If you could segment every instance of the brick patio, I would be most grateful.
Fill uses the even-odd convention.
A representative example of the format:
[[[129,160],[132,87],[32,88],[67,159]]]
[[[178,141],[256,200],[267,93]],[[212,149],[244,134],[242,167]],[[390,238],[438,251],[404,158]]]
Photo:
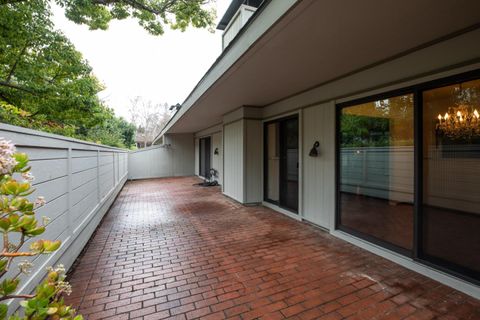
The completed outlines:
[[[222,196],[218,188],[204,188],[192,185],[199,181],[195,178],[171,178],[128,182],[69,276],[75,292],[68,299],[89,319],[287,319],[480,319],[480,302],[454,290],[331,236],[317,228],[295,221],[264,207],[244,207]]]

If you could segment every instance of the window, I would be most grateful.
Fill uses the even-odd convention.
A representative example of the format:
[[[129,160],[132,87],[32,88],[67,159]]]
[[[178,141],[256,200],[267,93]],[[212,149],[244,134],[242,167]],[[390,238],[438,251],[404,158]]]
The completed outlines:
[[[414,155],[413,94],[408,94],[360,104],[343,107],[340,112],[339,160],[340,190],[339,196],[340,218],[340,227],[348,231],[390,244],[401,249],[411,250],[413,245]]]
[[[476,283],[480,282],[480,180],[480,70],[419,85],[394,93],[338,105],[337,118],[337,228],[428,264]]]
[[[423,91],[423,199],[422,208],[422,251],[426,259],[449,265],[453,264],[470,271],[480,273],[480,114],[480,80],[475,80]]]

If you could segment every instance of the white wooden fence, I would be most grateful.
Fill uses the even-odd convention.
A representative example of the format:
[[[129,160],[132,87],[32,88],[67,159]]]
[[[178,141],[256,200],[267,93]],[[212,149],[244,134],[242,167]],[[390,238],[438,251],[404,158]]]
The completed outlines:
[[[37,219],[46,216],[51,219],[44,233],[39,238],[53,240],[62,240],[62,247],[52,255],[41,255],[33,259],[34,269],[28,279],[22,279],[20,292],[30,292],[46,274],[45,267],[62,264],[68,269],[78,256],[126,181],[128,174],[128,151],[55,135],[4,124],[0,124],[0,137],[10,140],[17,146],[18,151],[27,153],[31,159],[32,173],[35,177],[33,184],[36,190],[32,195],[32,199],[43,195],[48,203],[37,211]],[[9,272],[16,273],[14,266]]]
[[[414,178],[413,174],[414,166],[413,147],[364,147],[360,148],[341,148],[341,190],[347,192],[366,195],[384,199],[390,199],[395,201],[413,203],[413,190]]]
[[[364,195],[401,202],[413,203],[414,177],[414,152],[413,147],[379,147],[341,148],[341,191]],[[480,170],[480,161],[477,157],[465,155],[449,156],[442,154],[441,150],[432,147],[424,157],[427,161],[424,165],[425,178],[424,183],[426,188],[423,201],[429,205],[480,214],[480,181],[478,177]]]
[[[156,178],[179,176],[190,176],[195,174],[194,170],[195,158],[194,138],[192,134],[171,134],[164,136],[165,141],[165,145],[156,145],[146,148],[133,151],[129,153],[129,180]]]

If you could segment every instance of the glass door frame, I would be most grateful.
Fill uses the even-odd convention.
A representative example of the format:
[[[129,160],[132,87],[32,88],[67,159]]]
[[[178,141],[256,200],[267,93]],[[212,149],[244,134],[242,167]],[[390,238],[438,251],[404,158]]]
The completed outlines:
[[[281,128],[278,134],[280,139],[279,144],[280,161],[279,168],[279,200],[275,201],[268,198],[268,150],[268,125],[271,124],[278,123],[280,129],[282,126],[281,123],[288,120],[296,119],[298,124],[297,130],[298,142],[298,162],[300,162],[300,117],[296,112],[295,114],[288,116],[266,121],[263,124],[263,157],[264,161],[263,168],[263,200],[295,214],[299,215],[300,190],[299,186],[301,181],[297,181],[298,186],[297,195],[297,209],[295,210],[286,206],[281,203],[282,195],[285,191],[285,186],[282,186],[282,181],[284,181],[287,173],[282,162],[282,158],[281,154],[284,149],[284,143],[281,141],[283,137],[281,130]],[[298,172],[297,177],[300,178],[300,173],[299,166],[296,167]]]
[[[480,79],[480,69],[475,70],[439,79],[406,87],[337,104],[335,109],[335,219],[334,228],[395,252],[399,253],[416,261],[425,265],[452,275],[477,285],[480,285],[480,280],[473,270],[467,269],[461,266],[433,257],[429,256],[422,250],[423,234],[423,223],[422,219],[423,213],[423,138],[423,92],[429,90],[464,82]],[[406,94],[413,94],[414,104],[414,188],[413,234],[414,236],[412,250],[405,249],[360,232],[341,225],[340,168],[340,122],[341,110],[346,107],[379,100],[386,99]]]
[[[199,139],[199,176],[206,178],[210,173],[212,157],[211,156],[211,147],[212,140],[210,136],[208,136]],[[204,149],[206,149],[207,143],[208,141],[208,155],[206,152],[202,152],[202,142],[206,144]],[[202,165],[205,165],[206,172],[202,176]],[[206,162],[207,159],[209,162],[208,164],[203,162]]]

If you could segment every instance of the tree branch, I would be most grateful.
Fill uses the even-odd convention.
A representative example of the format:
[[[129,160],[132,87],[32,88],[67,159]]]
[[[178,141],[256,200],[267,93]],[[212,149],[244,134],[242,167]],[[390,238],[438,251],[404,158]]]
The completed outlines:
[[[19,257],[34,256],[38,254],[31,252],[30,252],[4,252],[0,254],[1,257]]]
[[[156,15],[159,15],[163,13],[168,12],[167,11],[177,0],[170,0],[165,2],[164,5],[159,8],[155,8],[144,4],[138,1],[134,0],[122,0],[124,1],[118,0],[92,0],[92,3],[100,5],[110,5],[121,2],[125,2],[129,4],[133,8],[146,11]],[[11,0],[14,1],[16,0]]]
[[[14,63],[10,70],[8,75],[6,79],[6,82],[10,83],[11,77],[12,77],[17,66],[20,61],[21,58],[25,53],[29,45],[28,41],[22,49],[20,53]]]
[[[20,294],[18,295],[8,295],[0,297],[0,301],[11,299],[20,298],[26,299],[30,299],[35,297],[35,295]]]
[[[26,92],[35,95],[36,93],[30,89],[26,88],[14,84],[8,83],[10,82],[2,81],[0,79],[0,86],[8,87],[14,89]]]
[[[0,0],[0,5],[14,4],[17,3],[24,2],[27,0]]]

